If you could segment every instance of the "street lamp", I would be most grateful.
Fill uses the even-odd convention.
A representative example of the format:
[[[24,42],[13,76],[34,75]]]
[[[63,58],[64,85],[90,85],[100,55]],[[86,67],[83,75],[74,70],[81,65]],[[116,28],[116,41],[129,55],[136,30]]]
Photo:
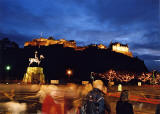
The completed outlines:
[[[10,69],[11,71],[11,66],[10,65],[7,65],[6,64],[5,69],[7,72],[7,82],[9,78]]]
[[[68,80],[70,80],[70,78],[73,72],[71,69],[67,69],[66,72],[66,73],[68,76]]]
[[[69,78],[72,74],[72,70],[68,69],[66,72]]]
[[[11,70],[11,66],[9,65],[8,64],[5,68],[5,70],[10,71]]]
[[[90,77],[92,80],[93,81],[94,81],[94,77],[93,76],[94,72],[91,72]]]

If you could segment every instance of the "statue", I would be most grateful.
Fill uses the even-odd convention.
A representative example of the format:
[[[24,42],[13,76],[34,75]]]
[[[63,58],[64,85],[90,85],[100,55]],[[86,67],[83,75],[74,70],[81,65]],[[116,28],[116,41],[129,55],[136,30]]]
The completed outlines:
[[[30,61],[29,66],[33,63],[37,63],[39,67],[39,65],[42,59],[44,59],[44,56],[42,55],[40,55],[40,60],[38,57],[38,53],[39,52],[35,51],[35,58],[29,58],[29,63]]]
[[[41,67],[39,67],[41,60],[45,58],[44,57],[43,55],[40,55],[40,57],[38,57],[38,53],[39,52],[35,51],[35,57],[33,58],[29,58],[29,63],[29,67],[27,67],[27,70],[25,74],[24,75],[23,79],[23,83],[38,84],[45,84],[45,77],[43,72],[43,68]],[[33,63],[37,63],[39,65],[37,66],[30,67],[30,65]]]

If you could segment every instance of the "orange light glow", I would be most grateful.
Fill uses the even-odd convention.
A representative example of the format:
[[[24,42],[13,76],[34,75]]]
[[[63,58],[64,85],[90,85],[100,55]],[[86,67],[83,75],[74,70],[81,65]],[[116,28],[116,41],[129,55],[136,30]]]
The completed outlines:
[[[72,70],[68,69],[70,70],[66,70],[68,71],[66,72],[68,76],[72,75]]]
[[[131,52],[129,50],[128,46],[124,46],[120,45],[120,43],[116,44],[112,46],[112,51],[119,52],[117,53],[122,53],[131,57],[133,57]]]

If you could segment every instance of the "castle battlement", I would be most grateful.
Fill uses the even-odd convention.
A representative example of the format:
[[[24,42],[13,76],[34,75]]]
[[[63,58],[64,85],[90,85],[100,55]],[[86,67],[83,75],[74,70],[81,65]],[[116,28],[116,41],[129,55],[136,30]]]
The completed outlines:
[[[39,39],[34,39],[31,41],[25,42],[24,46],[26,47],[27,46],[39,46],[37,47],[44,46],[48,46],[52,45],[59,44],[63,45],[63,47],[69,47],[73,48],[77,51],[82,51],[86,49],[87,48],[89,47],[87,46],[80,47],[76,46],[76,42],[73,40],[68,41],[64,39],[54,40],[56,39],[51,38],[45,39],[47,38],[37,38]],[[132,52],[129,51],[129,48],[127,44],[125,45],[118,42],[114,42],[116,43],[111,43],[108,48],[104,45],[102,44],[96,45],[98,44],[93,44],[90,46],[97,47],[99,49],[109,49],[118,53],[121,53],[128,56],[133,57]]]
[[[76,42],[73,40],[67,41],[63,39],[57,40],[51,39],[41,38],[37,38],[39,39],[34,39],[31,41],[25,42],[24,46],[26,47],[27,46],[39,46],[37,47],[44,46],[48,46],[57,44],[61,44],[65,47],[69,47],[76,48]]]
[[[113,51],[124,54],[128,56],[133,57],[132,53],[129,51],[129,48],[127,44],[126,45],[118,43],[119,42],[114,42],[116,43],[111,43],[109,47],[112,51]]]

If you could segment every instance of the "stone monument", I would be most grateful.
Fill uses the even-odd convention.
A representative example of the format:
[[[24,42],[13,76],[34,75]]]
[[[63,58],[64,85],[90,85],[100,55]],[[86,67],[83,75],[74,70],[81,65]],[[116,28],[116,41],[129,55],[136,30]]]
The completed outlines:
[[[43,68],[41,67],[39,67],[41,60],[42,59],[45,57],[42,55],[40,55],[40,60],[38,57],[38,53],[36,50],[35,54],[35,58],[29,58],[29,63],[29,67],[27,67],[27,71],[24,75],[23,79],[23,83],[32,84],[45,84],[45,77],[43,72]],[[33,63],[37,63],[38,64],[38,68],[37,66],[35,67],[30,67],[30,65]]]

